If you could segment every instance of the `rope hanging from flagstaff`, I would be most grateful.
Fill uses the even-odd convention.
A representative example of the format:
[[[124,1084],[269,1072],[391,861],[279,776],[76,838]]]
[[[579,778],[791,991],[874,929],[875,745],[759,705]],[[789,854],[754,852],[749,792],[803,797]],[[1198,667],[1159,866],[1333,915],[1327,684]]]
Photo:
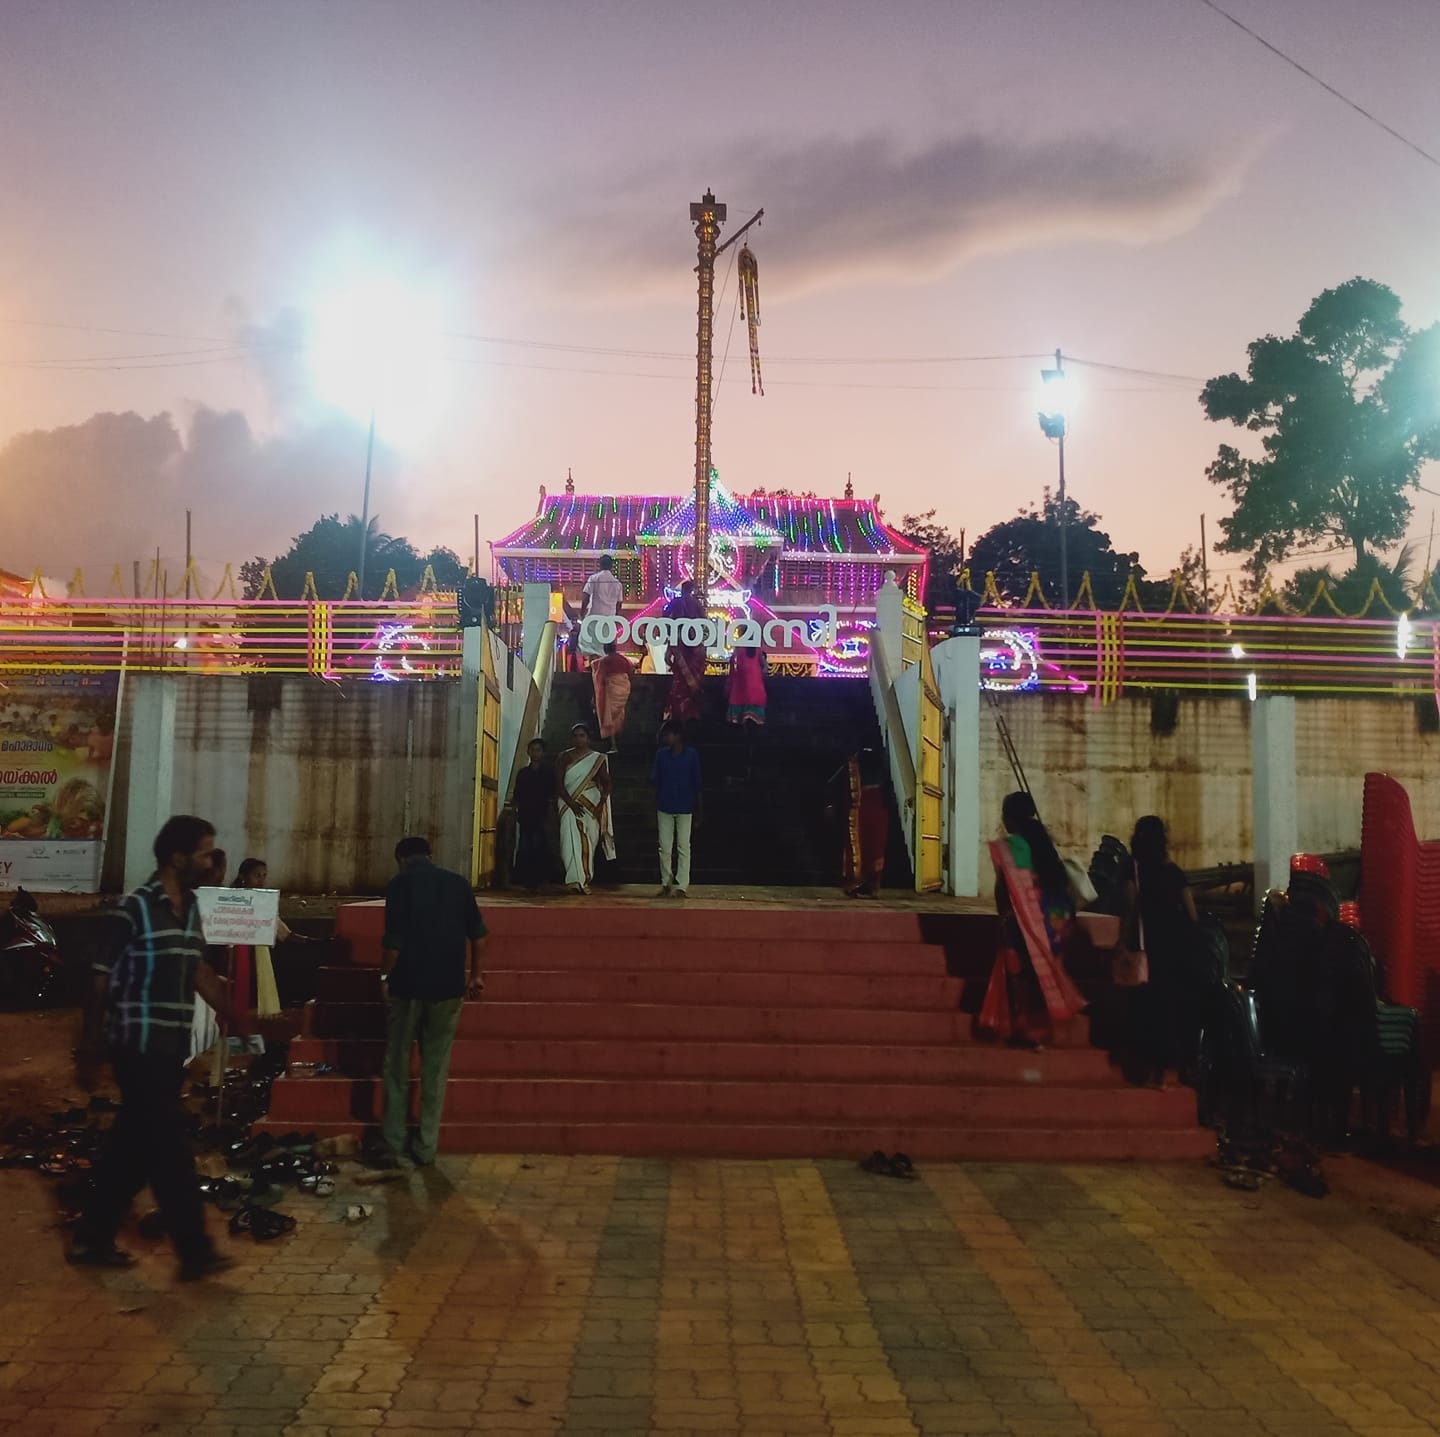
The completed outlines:
[[[737,266],[742,317],[747,321],[752,379],[752,394],[764,395],[759,352],[758,330],[760,323],[758,284],[758,262],[749,247],[745,245],[740,249]]]

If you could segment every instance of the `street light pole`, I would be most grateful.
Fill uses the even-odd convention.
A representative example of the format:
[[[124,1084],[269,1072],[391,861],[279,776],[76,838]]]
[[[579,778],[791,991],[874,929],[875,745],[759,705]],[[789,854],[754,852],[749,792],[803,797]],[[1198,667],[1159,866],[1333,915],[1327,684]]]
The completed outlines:
[[[1059,544],[1061,591],[1062,608],[1070,608],[1070,589],[1068,577],[1068,518],[1065,463],[1066,421],[1062,414],[1062,426],[1057,442],[1058,466],[1058,488],[1060,509]],[[1057,369],[1060,363],[1060,350],[1056,351]]]
[[[1057,404],[1041,411],[1038,416],[1042,433],[1057,442],[1058,460],[1059,543],[1061,607],[1067,609],[1070,605],[1070,589],[1068,577],[1068,519],[1065,462],[1065,442],[1068,425],[1068,419],[1065,389],[1066,378],[1061,349],[1055,350],[1055,366],[1053,370],[1041,370],[1041,378],[1048,394],[1052,385]]]
[[[357,598],[363,602],[365,596],[365,587],[371,484],[376,426],[376,407],[372,404],[369,422],[366,457],[357,575],[358,590]]]

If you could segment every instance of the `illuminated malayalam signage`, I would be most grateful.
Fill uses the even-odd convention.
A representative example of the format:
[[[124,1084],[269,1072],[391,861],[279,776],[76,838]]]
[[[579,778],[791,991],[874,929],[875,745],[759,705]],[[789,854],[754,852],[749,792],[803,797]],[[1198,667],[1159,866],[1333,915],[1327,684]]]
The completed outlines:
[[[708,618],[687,618],[641,617],[632,621],[622,615],[588,615],[582,622],[580,631],[581,643],[601,649],[610,644],[622,644],[629,641],[656,648],[705,646],[709,648],[766,647],[831,648],[839,639],[839,611],[833,606],[822,606],[817,620],[773,618],[764,623],[750,617]]]

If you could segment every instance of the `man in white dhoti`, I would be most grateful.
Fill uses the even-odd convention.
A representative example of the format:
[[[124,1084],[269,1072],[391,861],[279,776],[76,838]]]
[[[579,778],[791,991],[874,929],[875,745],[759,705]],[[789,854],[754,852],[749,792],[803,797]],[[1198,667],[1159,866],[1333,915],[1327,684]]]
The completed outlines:
[[[561,755],[557,765],[560,782],[559,810],[560,818],[560,841],[567,885],[572,893],[588,894],[593,881],[597,851],[613,860],[615,853],[610,811],[610,776],[606,756],[592,748],[588,728],[581,723],[572,728],[572,746]]]

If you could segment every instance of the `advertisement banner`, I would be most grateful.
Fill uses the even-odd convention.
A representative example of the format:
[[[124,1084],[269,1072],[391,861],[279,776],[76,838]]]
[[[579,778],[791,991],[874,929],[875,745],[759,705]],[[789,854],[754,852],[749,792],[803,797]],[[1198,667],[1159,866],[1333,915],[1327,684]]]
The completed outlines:
[[[0,675],[0,890],[19,888],[53,892],[98,892],[118,709],[120,674],[24,673]]]
[[[238,945],[271,945],[275,944],[278,916],[279,890],[202,887],[196,891],[203,933],[207,943],[215,946]]]

